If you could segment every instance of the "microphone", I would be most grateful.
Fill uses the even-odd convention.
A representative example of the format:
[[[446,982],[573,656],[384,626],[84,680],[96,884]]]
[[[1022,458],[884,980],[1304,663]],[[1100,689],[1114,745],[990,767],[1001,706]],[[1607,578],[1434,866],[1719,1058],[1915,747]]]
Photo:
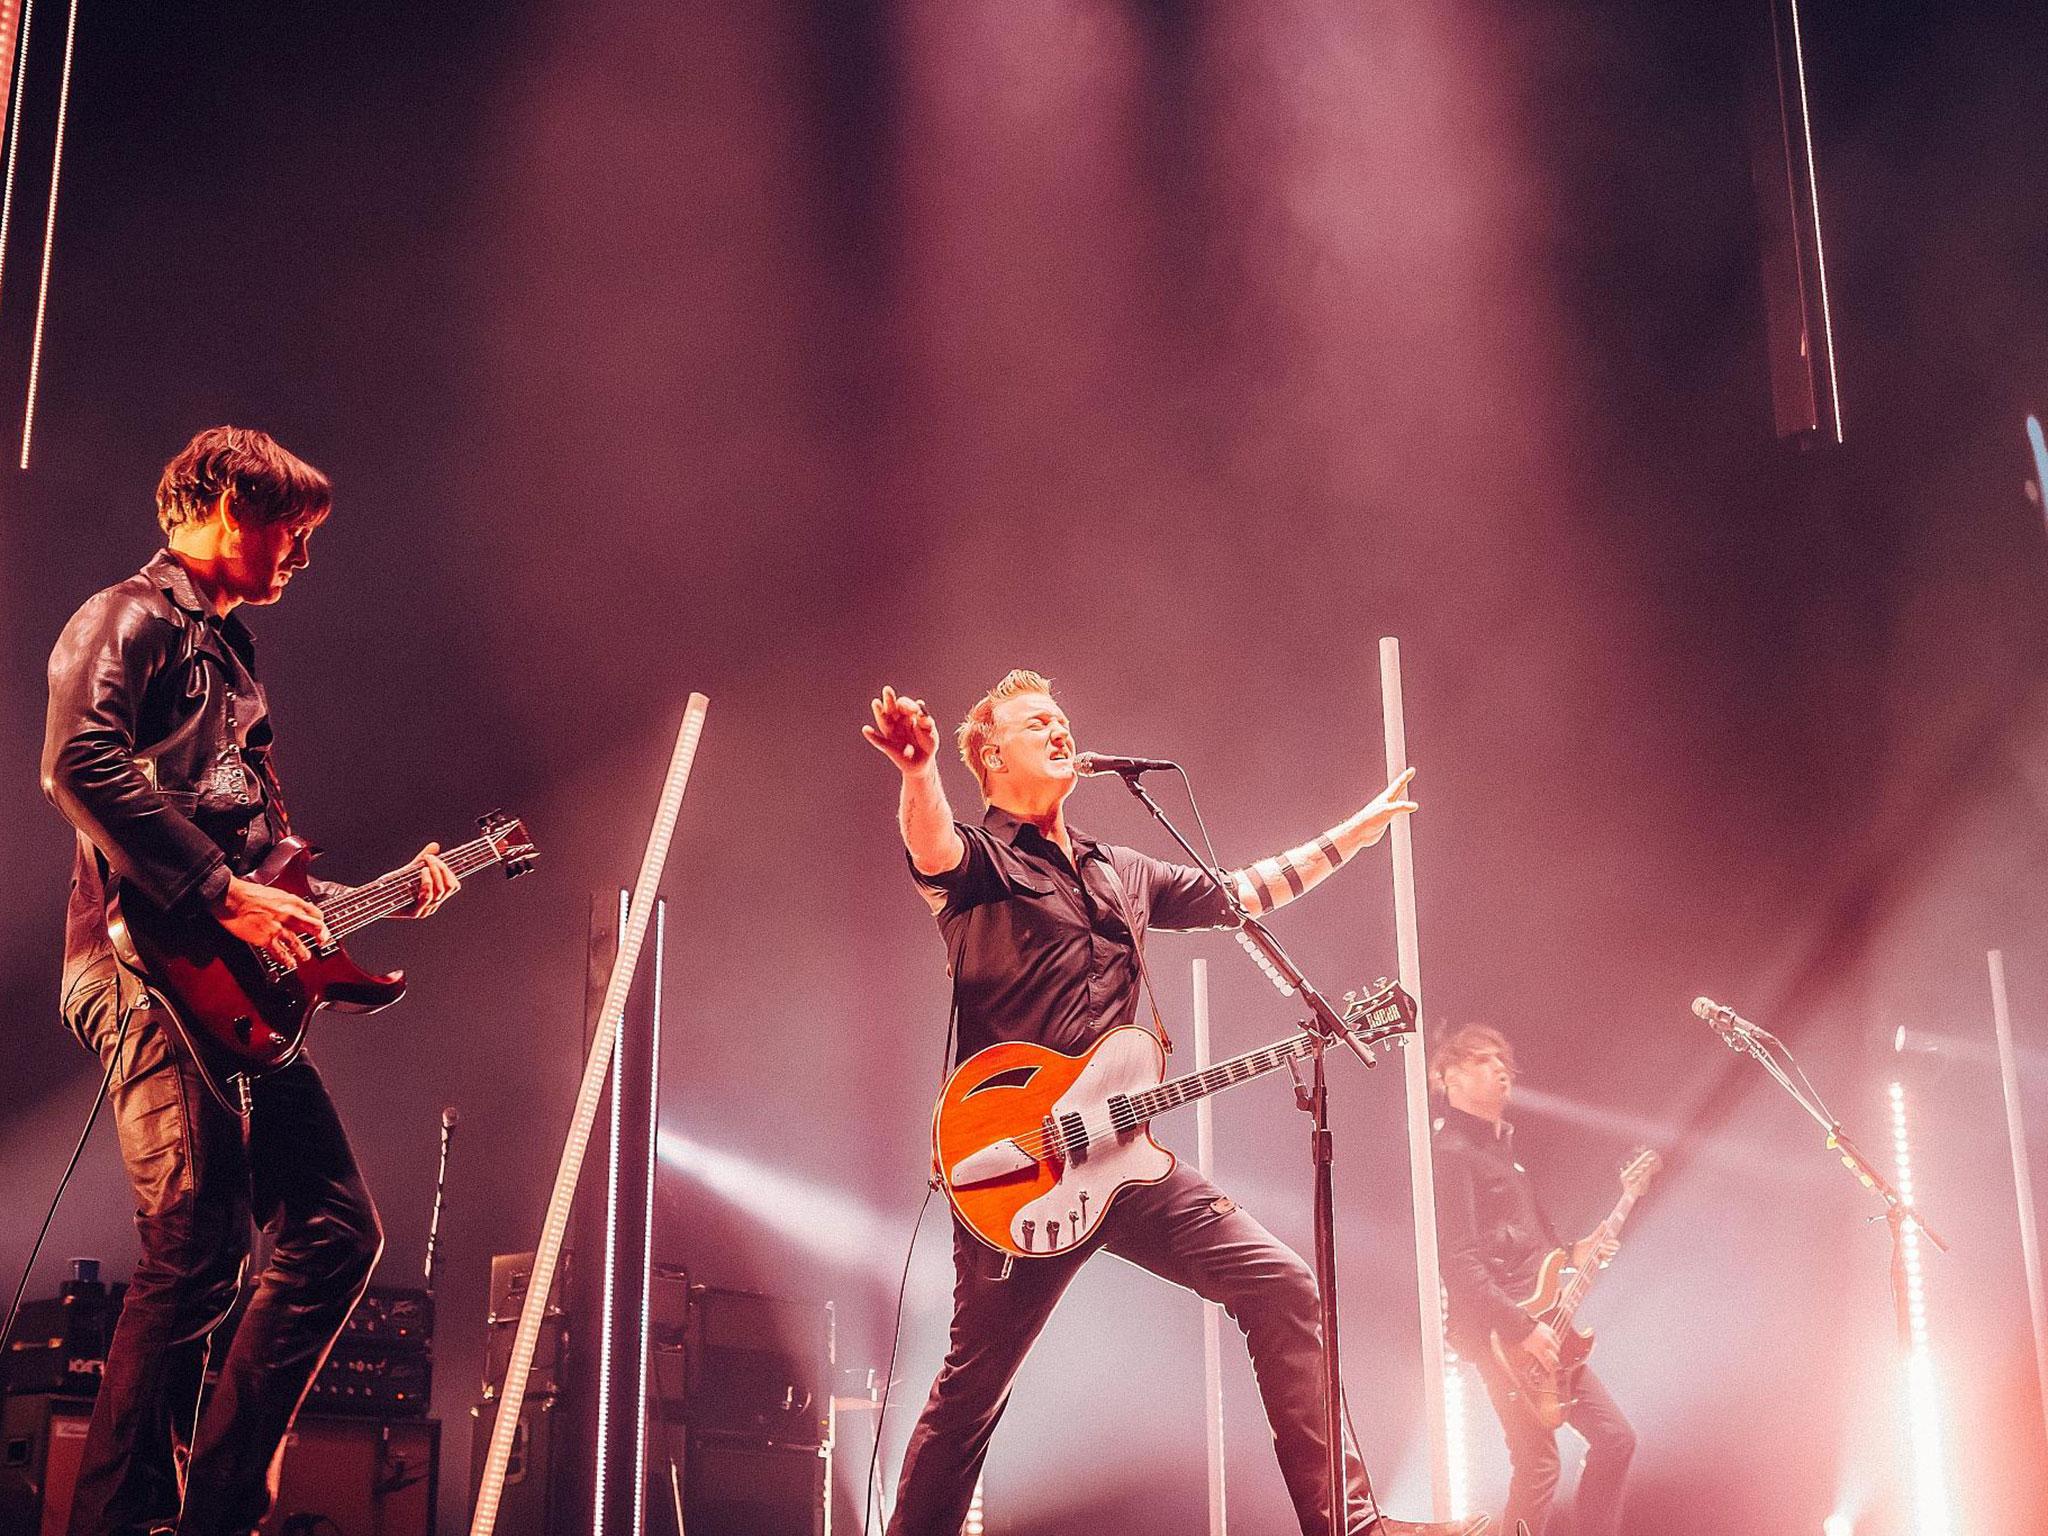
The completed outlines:
[[[1738,1015],[1733,1008],[1717,1003],[1704,995],[1693,1000],[1691,1011],[1719,1034],[1731,1049],[1742,1049],[1745,1041],[1752,1037],[1773,1038],[1769,1033]]]
[[[1091,752],[1082,752],[1075,757],[1074,765],[1077,775],[1088,776],[1110,773],[1133,775],[1156,771],[1176,771],[1179,765],[1169,760]]]

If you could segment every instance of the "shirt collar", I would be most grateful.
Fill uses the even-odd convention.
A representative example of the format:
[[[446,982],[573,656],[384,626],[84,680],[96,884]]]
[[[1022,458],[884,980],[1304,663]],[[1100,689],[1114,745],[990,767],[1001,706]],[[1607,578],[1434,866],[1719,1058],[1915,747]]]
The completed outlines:
[[[982,825],[1014,847],[1027,830],[1037,833],[1035,825],[993,804],[985,806]],[[1098,841],[1070,826],[1068,832],[1076,853],[1076,860],[1089,857],[1103,857],[1102,846]]]
[[[167,547],[160,550],[142,569],[141,573],[167,594],[178,606],[204,621],[215,623],[244,644],[253,646],[253,641],[237,614],[217,615],[199,593],[189,571]]]
[[[1502,1120],[1496,1129],[1495,1123],[1460,1109],[1446,1102],[1443,1111],[1443,1119],[1447,1128],[1458,1128],[1484,1145],[1498,1141],[1504,1145],[1512,1140],[1514,1130],[1513,1123]]]

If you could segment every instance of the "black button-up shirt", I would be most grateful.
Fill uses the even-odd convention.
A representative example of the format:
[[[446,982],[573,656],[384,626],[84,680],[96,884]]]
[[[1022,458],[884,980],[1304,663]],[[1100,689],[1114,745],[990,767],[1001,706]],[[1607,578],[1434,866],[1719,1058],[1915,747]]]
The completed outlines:
[[[918,875],[945,941],[959,1019],[958,1055],[963,1058],[998,1041],[1032,1041],[1070,1054],[1083,1050],[1108,1029],[1137,1021],[1140,998],[1137,944],[1149,929],[1185,930],[1224,926],[1232,920],[1228,904],[1203,872],[1070,831],[1074,862],[1034,826],[992,806],[979,827],[955,824],[967,851],[956,869],[937,876]]]
[[[1526,1336],[1534,1324],[1517,1303],[1530,1292],[1544,1257],[1560,1245],[1531,1178],[1515,1158],[1512,1127],[1503,1122],[1498,1132],[1491,1122],[1446,1104],[1435,1128],[1433,1147],[1440,1269],[1448,1295],[1450,1332],[1454,1343],[1468,1356],[1494,1331],[1511,1343]]]

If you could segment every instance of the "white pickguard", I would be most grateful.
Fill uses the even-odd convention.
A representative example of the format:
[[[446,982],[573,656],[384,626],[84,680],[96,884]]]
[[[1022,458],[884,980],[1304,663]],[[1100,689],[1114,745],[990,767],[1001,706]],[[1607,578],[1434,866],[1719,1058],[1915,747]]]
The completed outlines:
[[[1141,1092],[1161,1083],[1164,1057],[1155,1038],[1140,1028],[1121,1028],[1106,1036],[1076,1081],[1054,1105],[1054,1119],[1079,1112],[1087,1133],[1089,1150],[1065,1164],[1061,1179],[1053,1188],[1017,1211],[1009,1233],[1018,1250],[1034,1254],[1065,1251],[1086,1239],[1101,1222],[1113,1195],[1123,1184],[1157,1182],[1173,1170],[1173,1155],[1153,1143],[1144,1124],[1120,1136],[1113,1128],[1108,1100],[1112,1095]]]

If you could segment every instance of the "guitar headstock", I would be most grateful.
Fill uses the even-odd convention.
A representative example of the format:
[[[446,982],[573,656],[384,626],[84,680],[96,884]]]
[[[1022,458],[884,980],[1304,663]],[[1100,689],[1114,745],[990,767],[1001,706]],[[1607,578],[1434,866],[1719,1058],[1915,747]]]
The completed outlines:
[[[1384,1044],[1401,1046],[1417,1027],[1417,1009],[1414,1001],[1397,982],[1380,977],[1366,995],[1346,993],[1343,1023],[1362,1046],[1369,1048]]]
[[[515,878],[529,871],[538,857],[538,849],[521,820],[500,811],[493,811],[480,818],[478,824],[483,837],[491,844],[495,856],[504,866],[508,878]]]
[[[1632,1196],[1641,1196],[1662,1166],[1661,1155],[1652,1148],[1641,1147],[1632,1152],[1621,1168],[1619,1177],[1623,1188]]]

